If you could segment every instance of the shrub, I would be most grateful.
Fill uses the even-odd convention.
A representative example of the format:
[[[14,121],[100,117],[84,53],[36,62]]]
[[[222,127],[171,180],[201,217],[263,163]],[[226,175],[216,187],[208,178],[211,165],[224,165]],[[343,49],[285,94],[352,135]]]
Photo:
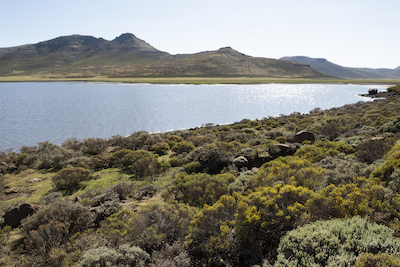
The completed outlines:
[[[294,155],[299,157],[304,158],[312,162],[317,162],[328,156],[334,156],[338,155],[342,153],[347,154],[353,153],[354,149],[351,145],[345,144],[341,142],[335,142],[326,140],[324,141],[320,140],[311,145],[304,146],[297,150]]]
[[[104,234],[106,238],[115,244],[126,242],[140,247],[149,253],[164,248],[165,244],[171,245],[177,241],[183,241],[188,232],[190,222],[197,209],[180,204],[151,203],[143,207],[134,213],[126,210],[122,210],[117,213],[112,215],[102,222],[99,231],[100,234]]]
[[[387,253],[383,253],[379,252],[378,254],[366,253],[359,256],[354,266],[357,267],[400,267],[400,257],[397,255],[395,255]]]
[[[260,264],[265,256],[270,261],[274,259],[276,249],[281,237],[286,231],[294,229],[300,223],[305,212],[305,203],[313,193],[310,189],[299,187],[278,185],[274,187],[265,187],[246,196],[235,193],[231,196],[224,195],[212,206],[205,205],[192,221],[190,231],[185,244],[193,259],[207,266],[217,266],[222,261],[231,266],[251,266],[255,264]]]
[[[235,180],[234,174],[228,174],[210,175],[205,173],[189,175],[185,173],[181,173],[174,178],[173,184],[167,190],[163,196],[166,198],[175,199],[183,202],[192,206],[202,207],[205,204],[212,205],[218,200],[221,195],[228,193],[228,185]]]
[[[41,204],[46,205],[54,203],[54,202],[62,199],[62,197],[63,197],[61,192],[53,192],[43,196]]]
[[[178,154],[187,153],[188,153],[194,149],[195,147],[193,143],[186,141],[182,141],[177,143],[170,149],[174,152]]]
[[[88,170],[80,167],[71,167],[62,170],[52,177],[53,184],[56,190],[59,190],[64,191],[62,190],[70,191],[74,190],[80,187],[81,186],[81,182],[90,180],[93,178],[93,174]]]
[[[389,122],[384,123],[382,126],[380,126],[378,130],[381,132],[389,132],[396,133],[400,131],[400,117],[399,117],[391,119]]]
[[[69,236],[79,232],[85,231],[87,229],[92,226],[94,218],[93,214],[86,208],[78,204],[69,202],[70,201],[60,200],[62,201],[57,201],[42,207],[34,214],[26,219],[22,221],[22,228],[26,234],[33,230],[37,230],[41,225],[45,225],[49,223],[56,222],[62,223],[67,230]]]
[[[190,153],[186,157],[186,161],[189,162],[194,161],[198,161],[201,165],[200,171],[205,171],[209,173],[220,173],[222,169],[228,166],[231,161],[232,157],[230,153],[218,148],[214,145],[207,147],[199,147],[195,149]]]
[[[166,155],[170,149],[168,143],[164,142],[160,142],[153,145],[150,150],[155,151],[156,154],[161,155]]]
[[[116,249],[108,247],[101,247],[92,249],[86,252],[78,262],[77,267],[86,267],[109,266],[121,267],[130,266],[143,266],[151,261],[150,255],[138,247],[125,244]]]
[[[171,166],[168,163],[163,161],[161,162],[156,158],[150,157],[146,157],[136,161],[135,163],[131,165],[130,169],[132,173],[137,175],[140,177],[151,177],[156,175],[160,173]]]
[[[345,157],[342,153],[337,156],[333,157],[328,156],[317,163],[317,165],[326,169],[326,171],[323,177],[323,186],[326,186],[330,184],[341,185],[352,183],[354,178],[362,176],[367,178],[371,173],[379,164],[379,163],[369,165],[366,163],[357,161],[348,157]]]
[[[279,157],[279,158],[264,164],[262,168],[260,168],[251,181],[251,188],[267,186],[272,186],[278,183],[307,187],[311,189],[316,189],[321,186],[321,183],[325,170],[305,159],[292,156],[287,156],[285,157]]]
[[[201,164],[197,161],[193,162],[191,162],[186,164],[183,166],[186,173],[190,174],[195,172],[199,172],[201,169]]]
[[[372,138],[363,142],[356,147],[357,151],[356,154],[356,158],[361,161],[370,164],[375,161],[375,160],[380,159],[387,153],[394,144],[396,140],[393,138]]]
[[[97,155],[103,153],[109,145],[107,140],[106,139],[98,138],[90,138],[83,140],[83,147],[82,149],[83,153],[91,155]]]
[[[192,266],[190,258],[187,252],[182,247],[182,243],[180,242],[176,242],[171,245],[167,244],[166,244],[165,248],[161,251],[156,251],[152,254],[152,258],[154,262],[154,263],[150,264],[150,267],[176,267],[174,266],[183,267],[188,267]]]
[[[346,220],[337,219],[326,221],[318,221],[298,228],[287,233],[281,240],[278,250],[278,259],[274,266],[338,266],[353,266],[358,256],[364,253],[395,252],[399,253],[400,243],[393,236],[393,231],[388,227],[368,222],[368,220],[357,216]]]

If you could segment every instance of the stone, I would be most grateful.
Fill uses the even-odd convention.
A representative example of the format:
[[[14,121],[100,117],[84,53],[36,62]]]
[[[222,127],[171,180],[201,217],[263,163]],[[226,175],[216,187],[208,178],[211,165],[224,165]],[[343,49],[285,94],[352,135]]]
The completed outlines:
[[[315,137],[313,133],[309,131],[303,130],[298,132],[297,132],[294,137],[294,142],[296,143],[300,143],[300,144],[307,140],[313,142],[315,141]]]
[[[232,162],[236,167],[240,169],[241,168],[246,167],[248,166],[248,162],[247,158],[246,158],[243,156],[238,156],[240,157],[235,158]]]
[[[378,93],[378,89],[369,89],[368,92],[369,95],[374,95]]]
[[[38,207],[37,207],[33,205],[24,203],[18,207],[11,210],[5,213],[3,217],[4,219],[4,224],[7,225],[12,226],[10,227],[15,228],[19,226],[21,222],[21,220],[35,213]]]

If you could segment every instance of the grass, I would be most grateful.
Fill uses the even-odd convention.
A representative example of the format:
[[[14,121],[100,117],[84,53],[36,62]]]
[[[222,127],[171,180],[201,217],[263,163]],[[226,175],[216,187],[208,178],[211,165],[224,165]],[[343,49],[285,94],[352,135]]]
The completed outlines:
[[[112,78],[104,76],[86,77],[76,77],[72,78],[60,77],[53,77],[41,75],[33,75],[31,76],[6,76],[0,77],[0,82],[65,82],[69,81],[73,82],[77,81],[88,82],[103,82],[126,83],[143,83],[166,84],[257,84],[280,83],[302,84],[309,83],[337,83],[344,84],[342,83],[369,84],[400,84],[400,79],[374,79],[356,80],[334,79],[294,79],[259,77],[201,77],[181,77],[159,78]]]
[[[31,169],[15,174],[7,174],[3,176],[5,187],[10,191],[15,192],[10,194],[9,195],[8,199],[1,204],[10,205],[21,202],[28,203],[40,203],[43,196],[52,190],[52,183],[51,178],[55,173],[43,172]],[[37,182],[32,182],[33,179],[39,179],[35,181]]]

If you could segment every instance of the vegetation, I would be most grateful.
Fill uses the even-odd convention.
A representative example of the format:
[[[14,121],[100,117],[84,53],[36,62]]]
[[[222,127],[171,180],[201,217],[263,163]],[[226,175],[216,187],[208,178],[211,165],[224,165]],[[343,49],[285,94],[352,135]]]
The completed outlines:
[[[22,147],[19,152],[0,150],[0,265],[11,266],[212,266],[220,267],[253,266],[399,266],[400,208],[400,147],[399,138],[400,98],[388,98],[324,110],[316,108],[307,114],[294,113],[252,121],[245,119],[236,123],[221,126],[209,124],[193,129],[154,134],[137,132],[125,137],[115,136],[108,139],[91,138],[83,140],[68,139],[60,146],[45,142],[29,147]],[[313,133],[315,141],[307,140],[300,144],[294,142],[294,135],[302,129]],[[13,228],[8,223],[10,212],[20,212],[21,220]],[[22,207],[33,209],[30,217],[21,213]]]

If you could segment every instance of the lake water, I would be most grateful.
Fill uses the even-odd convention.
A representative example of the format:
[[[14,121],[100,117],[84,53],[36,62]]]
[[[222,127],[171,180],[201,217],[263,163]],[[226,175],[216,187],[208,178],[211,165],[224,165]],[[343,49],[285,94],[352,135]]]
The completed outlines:
[[[75,137],[80,140],[91,137],[108,138],[115,135],[125,136],[137,131],[160,132],[176,129],[190,128],[209,123],[220,124],[231,123],[245,119],[261,119],[265,117],[295,112],[306,113],[317,107],[325,109],[368,100],[357,95],[366,92],[371,88],[377,88],[382,90],[388,86],[366,85],[284,84],[241,85],[170,85],[58,82],[47,83],[0,83],[0,150],[3,151],[10,148],[18,150],[22,146],[35,145],[39,142],[48,141],[55,144],[60,144],[69,138]]]

